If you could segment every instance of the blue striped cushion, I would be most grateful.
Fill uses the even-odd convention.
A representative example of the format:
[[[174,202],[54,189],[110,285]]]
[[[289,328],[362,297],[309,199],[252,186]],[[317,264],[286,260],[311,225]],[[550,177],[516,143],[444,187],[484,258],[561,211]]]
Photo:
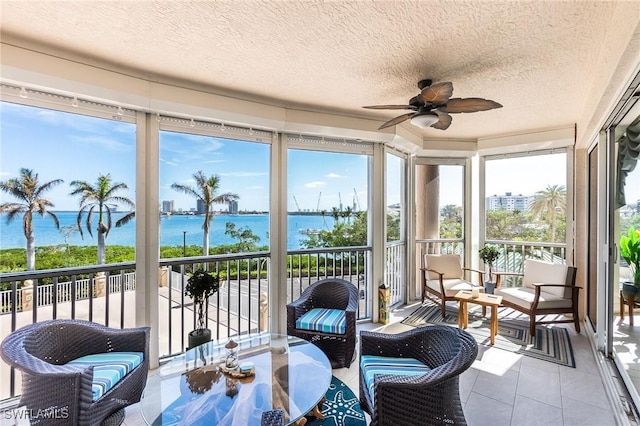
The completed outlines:
[[[374,392],[374,379],[376,375],[393,375],[412,376],[425,374],[431,370],[428,366],[413,358],[400,358],[366,355],[362,355],[360,363],[360,367],[372,400],[373,402],[375,397]]]
[[[139,352],[110,352],[108,353],[94,354],[81,357],[71,361],[66,365],[78,366],[82,367],[93,366],[93,380],[92,387],[93,401],[97,400],[116,384],[122,378],[143,362],[143,353]]]
[[[296,320],[296,328],[298,329],[316,331],[338,334],[345,334],[346,330],[346,319],[344,311],[335,309],[314,308]]]

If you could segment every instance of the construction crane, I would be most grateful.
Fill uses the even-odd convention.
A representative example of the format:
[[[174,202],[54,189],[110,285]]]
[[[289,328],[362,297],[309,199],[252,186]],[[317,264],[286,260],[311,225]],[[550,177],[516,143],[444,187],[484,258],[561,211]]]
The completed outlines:
[[[293,197],[293,198],[297,208],[297,211],[300,212],[301,210],[297,200],[294,194]]]
[[[361,209],[360,205],[359,200],[356,189],[354,188],[353,188],[355,200],[356,201],[357,211],[360,211]]]
[[[321,192],[320,190],[317,203],[316,212],[319,212],[320,210],[320,204],[321,196]]]

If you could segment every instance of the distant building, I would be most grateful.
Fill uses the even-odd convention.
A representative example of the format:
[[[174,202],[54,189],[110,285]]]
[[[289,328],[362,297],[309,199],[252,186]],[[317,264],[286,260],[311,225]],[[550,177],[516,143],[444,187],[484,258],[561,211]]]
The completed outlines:
[[[526,211],[534,200],[534,196],[525,196],[521,194],[514,195],[510,192],[506,192],[505,195],[500,196],[498,195],[494,195],[486,198],[486,210],[489,211],[505,210],[512,211]]]
[[[196,214],[202,214],[206,213],[206,206],[204,202],[202,200],[198,199],[197,201],[196,210]]]
[[[171,213],[175,211],[174,206],[174,200],[163,200],[162,203],[162,213]]]
[[[228,214],[237,215],[238,213],[238,202],[234,200],[230,200],[228,204]]]

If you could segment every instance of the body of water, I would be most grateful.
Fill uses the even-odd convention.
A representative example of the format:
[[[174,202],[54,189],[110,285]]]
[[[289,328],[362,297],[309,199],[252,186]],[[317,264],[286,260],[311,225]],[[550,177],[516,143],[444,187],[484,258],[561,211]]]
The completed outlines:
[[[83,227],[84,239],[80,237],[76,226],[77,212],[63,211],[55,213],[60,222],[60,231],[56,228],[52,219],[35,215],[34,220],[35,247],[66,244],[84,246],[97,245],[97,232],[93,230],[93,239]],[[194,245],[203,246],[203,216],[192,215],[161,216],[160,227],[160,246],[182,246],[185,237],[187,246]],[[269,245],[269,215],[218,215],[214,217],[210,229],[210,247],[227,244],[234,244],[236,240],[225,234],[226,223],[230,222],[235,224],[237,230],[241,228],[250,228],[260,239],[258,245]],[[288,215],[288,250],[301,248],[300,243],[308,237],[299,230],[312,229],[332,229],[334,220],[331,216],[297,215]],[[15,248],[26,248],[26,240],[23,233],[22,216],[16,216],[9,225],[3,213],[0,217],[0,249]],[[123,227],[111,229],[106,240],[107,245],[135,246],[135,219]],[[73,226],[74,231],[68,235],[65,243],[64,227]],[[113,224],[125,213],[117,213],[113,215]],[[81,222],[85,226],[86,214]],[[97,225],[95,215],[93,226]]]

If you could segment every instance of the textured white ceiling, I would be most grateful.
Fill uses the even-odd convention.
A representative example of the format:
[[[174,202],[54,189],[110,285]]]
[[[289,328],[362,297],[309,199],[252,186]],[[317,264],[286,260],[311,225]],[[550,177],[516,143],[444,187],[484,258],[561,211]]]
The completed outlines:
[[[640,1],[480,1],[443,0],[433,1],[305,1],[301,0],[271,1],[1,1],[0,34],[5,39],[34,42],[123,67],[161,81],[187,81],[210,86],[213,91],[282,106],[336,112],[359,117],[374,117],[382,122],[404,111],[369,111],[360,107],[375,104],[404,104],[418,92],[416,82],[422,78],[454,82],[454,97],[483,97],[504,104],[502,109],[470,114],[456,114],[448,131],[429,129],[421,133],[427,137],[470,138],[570,125],[591,117],[580,117],[593,108],[591,97],[605,89],[622,52],[611,45],[626,46],[640,19]]]

